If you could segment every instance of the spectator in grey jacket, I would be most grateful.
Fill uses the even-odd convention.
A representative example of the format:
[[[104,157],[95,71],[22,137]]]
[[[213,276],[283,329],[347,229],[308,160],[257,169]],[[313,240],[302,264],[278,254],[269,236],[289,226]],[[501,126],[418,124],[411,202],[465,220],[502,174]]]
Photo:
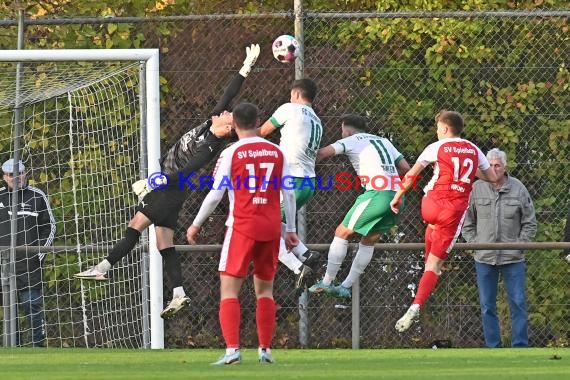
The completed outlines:
[[[487,157],[499,180],[496,184],[478,180],[474,185],[462,232],[463,237],[470,243],[517,242],[528,242],[534,238],[537,228],[534,206],[526,187],[517,179],[508,175],[506,169],[507,161],[505,152],[495,148],[488,152]],[[487,347],[502,347],[496,301],[499,275],[501,275],[507,292],[512,324],[512,337],[511,346],[516,347],[528,347],[528,321],[525,286],[525,266],[523,250],[477,250],[474,254],[485,342]]]
[[[46,336],[44,317],[42,291],[42,261],[45,254],[38,250],[38,246],[51,246],[56,229],[55,221],[46,194],[39,189],[28,185],[23,163],[20,161],[18,165],[19,178],[14,177],[15,162],[12,158],[2,164],[3,178],[4,184],[0,185],[0,246],[11,246],[11,209],[12,197],[15,193],[17,197],[17,213],[16,222],[17,226],[16,239],[17,246],[26,246],[25,252],[17,252],[15,265],[18,300],[23,307],[32,332],[31,343],[33,347],[44,347]],[[18,339],[18,345],[22,343],[19,334]],[[14,187],[18,188],[14,193]]]

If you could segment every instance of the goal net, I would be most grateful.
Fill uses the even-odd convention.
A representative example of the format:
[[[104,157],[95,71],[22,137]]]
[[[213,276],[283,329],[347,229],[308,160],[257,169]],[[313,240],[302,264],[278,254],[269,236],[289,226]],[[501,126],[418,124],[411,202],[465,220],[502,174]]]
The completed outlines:
[[[131,190],[131,184],[145,175],[158,159],[158,68],[149,68],[149,59],[156,59],[155,50],[122,51],[99,51],[99,58],[91,51],[85,58],[75,51],[21,51],[20,63],[7,61],[6,54],[0,55],[0,151],[1,163],[17,155],[22,158],[28,189],[38,189],[46,195],[55,228],[53,239],[42,237],[39,244],[24,246],[10,238],[16,227],[18,234],[45,233],[47,221],[28,211],[29,205],[19,204],[15,216],[11,204],[0,204],[2,271],[2,333],[4,346],[32,346],[37,335],[37,315],[43,318],[47,345],[51,347],[103,347],[148,348],[154,338],[153,348],[161,348],[162,321],[151,329],[151,323],[148,236],[144,235],[131,254],[115,265],[109,273],[109,281],[84,281],[73,278],[73,274],[91,267],[107,256],[111,246],[123,237],[129,220],[134,214],[137,199]],[[39,305],[43,307],[43,315],[26,304],[30,288],[42,290]],[[34,286],[34,280],[38,278],[33,262],[34,256],[41,258],[42,277],[39,286]],[[162,306],[162,287],[156,293],[155,304]],[[150,134],[152,141],[150,154],[146,141]],[[149,332],[154,329],[159,333],[153,338]],[[29,194],[42,195],[34,190]],[[161,275],[154,281],[162,282]]]

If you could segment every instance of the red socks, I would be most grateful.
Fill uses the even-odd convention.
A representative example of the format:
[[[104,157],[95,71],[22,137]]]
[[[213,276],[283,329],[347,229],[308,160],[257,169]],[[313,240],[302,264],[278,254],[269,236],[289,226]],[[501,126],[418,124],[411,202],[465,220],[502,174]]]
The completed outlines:
[[[240,304],[238,298],[227,298],[220,301],[219,317],[222,334],[226,343],[227,348],[240,348]]]
[[[425,271],[422,276],[419,283],[418,288],[415,299],[414,299],[413,303],[422,306],[429,297],[435,288],[438,281],[439,277],[435,272],[431,271]]]
[[[271,348],[271,344],[275,329],[276,321],[276,308],[274,300],[272,298],[265,297],[257,299],[256,312],[257,331],[258,333],[259,347],[264,348]]]
[[[240,348],[240,304],[238,298],[227,298],[220,301],[219,318],[222,332],[227,348]],[[256,317],[259,346],[263,348],[271,348],[271,344],[275,329],[276,321],[276,307],[273,298],[264,297],[257,300],[256,311]]]

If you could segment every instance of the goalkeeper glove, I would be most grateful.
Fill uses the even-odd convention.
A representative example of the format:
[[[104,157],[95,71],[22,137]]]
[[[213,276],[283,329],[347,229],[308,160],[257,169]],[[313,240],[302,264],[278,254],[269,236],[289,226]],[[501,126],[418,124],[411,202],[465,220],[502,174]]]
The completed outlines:
[[[250,44],[252,45],[246,48],[246,57],[243,63],[243,65],[239,72],[244,78],[248,76],[260,53],[260,48],[259,44]]]
[[[139,200],[142,200],[152,189],[149,185],[147,179],[141,179],[132,184],[132,188],[135,194],[138,196]]]

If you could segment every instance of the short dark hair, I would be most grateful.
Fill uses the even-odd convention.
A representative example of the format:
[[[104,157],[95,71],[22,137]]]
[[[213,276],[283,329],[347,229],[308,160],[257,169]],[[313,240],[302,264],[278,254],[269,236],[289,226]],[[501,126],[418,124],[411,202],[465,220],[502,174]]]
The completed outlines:
[[[455,111],[441,110],[435,117],[436,123],[441,122],[447,125],[452,131],[453,135],[461,135],[464,128],[464,120],[461,114]]]
[[[355,114],[343,114],[340,119],[344,126],[350,127],[363,132],[367,132],[368,130],[367,124],[365,118]]]
[[[292,85],[291,90],[297,90],[301,93],[301,97],[306,100],[313,102],[316,97],[317,93],[317,85],[312,79],[303,79],[295,80]]]
[[[259,111],[257,106],[251,103],[246,102],[242,102],[235,106],[233,110],[233,119],[238,128],[245,130],[255,129],[257,126]]]

